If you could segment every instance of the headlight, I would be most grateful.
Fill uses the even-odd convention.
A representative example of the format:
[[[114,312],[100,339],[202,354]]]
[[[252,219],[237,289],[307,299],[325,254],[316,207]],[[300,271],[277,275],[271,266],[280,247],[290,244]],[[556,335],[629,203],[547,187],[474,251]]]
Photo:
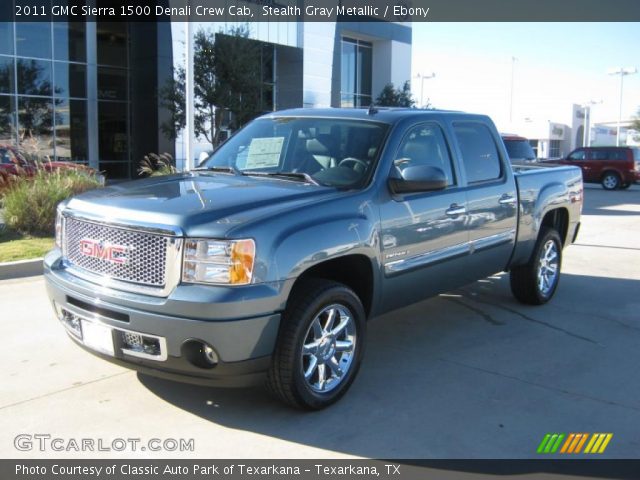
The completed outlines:
[[[56,215],[55,226],[55,244],[58,248],[62,249],[63,237],[63,217],[61,211],[61,209],[57,209]]]
[[[185,243],[182,278],[183,282],[196,283],[244,285],[251,282],[255,256],[255,244],[252,239],[234,240],[228,241],[204,239],[187,239]]]

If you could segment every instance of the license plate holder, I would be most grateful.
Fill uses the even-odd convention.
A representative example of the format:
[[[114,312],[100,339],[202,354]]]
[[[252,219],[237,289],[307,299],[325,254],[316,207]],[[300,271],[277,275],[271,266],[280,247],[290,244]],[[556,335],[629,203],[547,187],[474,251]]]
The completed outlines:
[[[83,343],[88,347],[99,352],[112,356],[116,355],[115,354],[112,330],[110,327],[98,323],[82,320],[82,335]]]

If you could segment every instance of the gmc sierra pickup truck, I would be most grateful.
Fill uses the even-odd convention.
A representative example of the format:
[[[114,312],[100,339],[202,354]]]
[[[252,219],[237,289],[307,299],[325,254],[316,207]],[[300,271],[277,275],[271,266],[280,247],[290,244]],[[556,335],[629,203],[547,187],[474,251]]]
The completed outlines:
[[[581,171],[574,167],[512,167],[498,132],[489,117],[454,112],[376,108],[360,109],[297,109],[265,115],[238,132],[193,171],[162,177],[155,177],[98,189],[72,198],[60,206],[56,222],[56,247],[45,258],[46,285],[58,318],[77,344],[104,359],[149,374],[182,381],[236,387],[262,379],[273,393],[292,406],[316,410],[337,401],[353,383],[363,357],[367,319],[447,291],[501,271],[509,271],[512,291],[519,301],[540,305],[551,299],[558,285],[563,248],[575,240],[579,228],[583,191]]]

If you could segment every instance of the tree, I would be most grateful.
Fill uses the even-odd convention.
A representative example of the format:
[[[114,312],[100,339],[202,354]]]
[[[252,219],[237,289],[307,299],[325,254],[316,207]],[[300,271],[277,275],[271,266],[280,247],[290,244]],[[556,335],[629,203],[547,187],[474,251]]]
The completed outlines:
[[[406,107],[410,108],[415,106],[415,102],[412,97],[410,89],[410,82],[407,80],[401,88],[395,88],[394,83],[387,83],[377,98],[375,104],[379,106],[398,107]]]
[[[194,130],[196,135],[203,137],[214,146],[218,144],[222,124],[226,116],[231,129],[238,129],[261,113],[262,69],[262,43],[249,39],[249,30],[247,26],[232,27],[227,33],[199,30],[194,38]],[[161,104],[170,111],[170,118],[160,126],[163,132],[169,139],[175,139],[179,131],[185,127],[185,83],[186,73],[184,68],[180,67],[174,71],[174,75],[160,91]]]

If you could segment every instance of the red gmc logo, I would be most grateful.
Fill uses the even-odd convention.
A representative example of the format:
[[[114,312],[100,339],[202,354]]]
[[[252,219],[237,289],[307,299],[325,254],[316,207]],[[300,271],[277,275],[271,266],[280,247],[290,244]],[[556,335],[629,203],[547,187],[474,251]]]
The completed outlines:
[[[128,262],[127,253],[129,248],[125,246],[106,244],[97,240],[91,239],[81,239],[79,245],[81,255],[90,257],[118,264],[124,264]]]

